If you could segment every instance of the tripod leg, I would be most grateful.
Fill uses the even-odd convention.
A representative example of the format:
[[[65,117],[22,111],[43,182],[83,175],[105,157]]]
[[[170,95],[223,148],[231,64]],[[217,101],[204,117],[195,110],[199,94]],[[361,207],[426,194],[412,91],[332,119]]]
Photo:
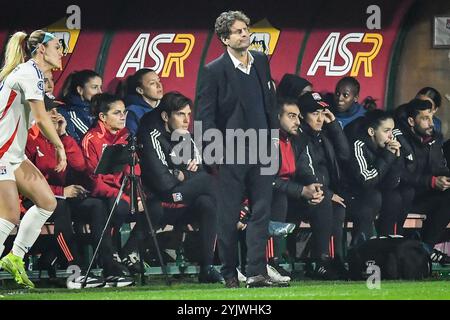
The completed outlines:
[[[113,206],[110,212],[107,220],[103,229],[98,243],[95,250],[92,258],[89,264],[89,266],[86,272],[82,286],[83,289],[86,285],[88,275],[91,270],[94,261],[97,255],[104,236],[109,225],[114,212],[120,200],[123,193],[124,189],[127,184],[128,180],[128,176],[125,176],[122,182],[122,184]]]
[[[170,285],[169,277],[168,276],[167,269],[162,257],[159,245],[154,228],[149,215],[147,206],[145,200],[144,202],[145,197],[140,183],[137,183],[137,192],[139,197],[141,197],[144,210],[145,217],[147,221],[150,231],[157,253],[160,264],[164,275],[166,280],[166,285]],[[143,257],[140,258],[143,259]]]
[[[140,257],[139,261],[141,272],[140,271],[141,286],[145,285],[145,268],[143,260],[144,255],[143,238],[143,219],[139,211],[137,198],[140,196],[137,191],[137,178],[134,173],[134,169],[131,169],[130,182],[131,180],[130,209],[131,215],[137,213],[136,218],[136,224],[135,226],[136,230],[136,234],[138,242],[138,249]]]

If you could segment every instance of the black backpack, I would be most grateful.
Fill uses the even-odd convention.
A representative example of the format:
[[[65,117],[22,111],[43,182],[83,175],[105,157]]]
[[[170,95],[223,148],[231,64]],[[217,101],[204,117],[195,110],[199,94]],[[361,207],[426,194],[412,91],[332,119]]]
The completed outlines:
[[[431,276],[431,262],[427,252],[420,241],[398,237],[382,237],[378,238],[373,238],[349,250],[348,254],[349,272],[352,280],[365,280],[373,273],[368,271],[368,267],[375,265],[380,267],[381,279],[392,279],[419,280]]]

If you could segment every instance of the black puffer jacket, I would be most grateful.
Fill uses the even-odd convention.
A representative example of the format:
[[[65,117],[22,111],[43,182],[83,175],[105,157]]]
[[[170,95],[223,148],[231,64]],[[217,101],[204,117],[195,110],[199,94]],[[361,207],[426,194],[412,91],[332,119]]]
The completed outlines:
[[[183,156],[176,148],[186,146],[185,150],[190,150],[190,159],[195,159],[199,165],[197,172],[202,170],[201,163],[202,159],[198,150],[193,140],[189,138],[183,139],[183,142],[175,141],[171,141],[171,134],[165,130],[161,117],[159,112],[155,111],[144,115],[141,119],[137,135],[138,144],[142,144],[142,150],[138,151],[142,173],[142,178],[145,186],[157,194],[163,194],[168,192],[181,183],[174,174],[174,170],[179,170],[183,172],[185,179],[189,179],[190,176],[195,173],[186,170],[188,164],[182,161],[181,156]]]
[[[433,177],[442,176],[450,176],[450,171],[443,153],[443,138],[440,133],[436,133],[429,139],[426,140],[412,132],[409,128],[402,129],[402,131],[412,150],[414,161],[410,161],[407,165],[407,169],[403,181],[407,184],[413,186],[418,194],[432,189],[432,181]]]
[[[439,132],[434,132],[432,136],[427,138],[422,137],[413,132],[408,123],[405,106],[401,106],[396,109],[395,119],[396,125],[403,134],[405,140],[402,144],[407,144],[411,152],[409,159],[406,163],[406,168],[404,176],[402,178],[402,182],[415,188],[416,194],[420,194],[432,189],[432,185],[433,177],[442,176],[450,176],[450,171],[443,153],[443,135]]]
[[[297,177],[305,186],[317,182],[322,184],[331,190],[336,193],[340,193],[341,171],[340,166],[345,164],[350,159],[350,151],[347,139],[339,123],[336,120],[328,124],[325,124],[321,132],[314,131],[307,123],[302,122],[301,129],[308,139],[308,143],[303,157],[301,157],[301,163],[297,171]]]

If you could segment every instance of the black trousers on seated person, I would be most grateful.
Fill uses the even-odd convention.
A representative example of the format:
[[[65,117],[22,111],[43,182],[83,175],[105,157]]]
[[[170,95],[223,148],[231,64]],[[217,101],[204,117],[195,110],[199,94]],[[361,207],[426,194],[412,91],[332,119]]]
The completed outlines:
[[[71,198],[67,200],[72,212],[72,219],[77,223],[89,224],[92,238],[91,239],[94,249],[100,240],[101,234],[106,223],[109,211],[106,199],[89,197],[84,199]],[[115,251],[112,240],[111,232],[111,228],[108,228],[102,241],[99,251],[99,256],[100,260],[105,267],[111,263],[113,258],[113,254]]]
[[[301,220],[309,222],[311,227],[311,239],[312,243],[311,256],[313,260],[318,261],[327,256],[343,259],[343,249],[342,245],[343,227],[345,216],[345,208],[331,200],[331,191],[324,189],[325,198],[318,205],[309,205],[305,200],[288,199],[288,221],[297,223]]]
[[[72,216],[71,209],[68,203],[65,199],[61,199],[57,198],[57,205],[54,212],[48,220],[48,222],[53,222],[54,226],[54,241],[58,244],[54,247],[58,248],[58,256],[63,257],[68,265],[80,265],[81,262],[78,245],[76,239],[72,225]],[[34,204],[30,201],[25,199],[23,205],[27,210]],[[42,253],[46,255],[46,252]]]
[[[217,234],[217,207],[215,195],[214,178],[205,172],[199,172],[181,183],[168,193],[159,195],[150,200],[148,206],[154,228],[157,229],[166,225],[183,225],[197,221],[199,222],[199,228],[202,244],[202,258],[201,265],[213,265],[215,243]],[[165,208],[161,203],[164,202]]]
[[[87,198],[83,199],[75,198],[57,199],[57,206],[49,221],[54,222],[54,231],[55,239],[62,255],[70,265],[78,265],[83,269],[79,248],[73,227],[73,222],[84,223],[89,223],[92,237],[92,244],[95,246],[99,241],[101,233],[106,222],[106,215],[107,209],[103,200],[96,198]],[[100,260],[105,264],[112,260],[113,248],[110,236],[105,236],[99,251]],[[28,201],[24,201],[24,206],[28,207]]]
[[[347,218],[353,222],[352,241],[352,245],[357,241],[367,240],[374,235],[374,222],[378,213],[380,212],[382,204],[382,196],[380,191],[376,189],[362,189],[359,193],[353,194],[349,193],[345,193],[343,197],[347,206]]]
[[[414,195],[414,190],[412,187],[403,186],[390,190],[382,191],[382,205],[380,213],[376,222],[377,236],[398,235],[403,235],[403,226],[409,212],[410,212]]]
[[[435,190],[430,191],[416,196],[413,201],[412,207],[412,211],[423,214],[426,214],[426,218],[423,224],[422,231],[422,240],[429,245],[433,246],[439,242],[446,228],[450,221],[450,189],[443,192]]]

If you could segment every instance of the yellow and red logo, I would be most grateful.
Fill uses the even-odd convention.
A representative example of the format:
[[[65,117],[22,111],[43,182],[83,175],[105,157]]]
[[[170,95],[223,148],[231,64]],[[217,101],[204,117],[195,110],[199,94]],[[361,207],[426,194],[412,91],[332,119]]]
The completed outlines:
[[[340,39],[340,32],[331,32],[322,45],[314,59],[307,73],[308,77],[316,75],[317,70],[321,67],[325,68],[325,76],[343,76],[350,72],[350,76],[355,77],[359,75],[361,67],[364,65],[364,77],[373,77],[373,69],[372,67],[373,61],[377,56],[383,44],[383,35],[376,33],[349,33],[345,35]],[[372,48],[368,51],[363,52],[361,51],[356,52],[355,58],[352,52],[347,46],[352,43],[367,44],[372,44]],[[340,65],[336,64],[337,55],[342,59],[344,63]]]
[[[156,35],[150,41],[150,33],[140,33],[126,54],[115,76],[121,78],[125,76],[129,68],[137,70],[144,68],[151,68],[157,73],[161,72],[160,77],[169,77],[173,68],[177,77],[184,77],[184,63],[191,53],[195,43],[195,38],[193,34],[183,33],[178,34],[172,33],[164,33]],[[182,51],[170,51],[165,54],[160,50],[159,46],[165,44],[174,44],[182,47]],[[146,50],[154,64],[149,66],[145,66],[146,54]]]

